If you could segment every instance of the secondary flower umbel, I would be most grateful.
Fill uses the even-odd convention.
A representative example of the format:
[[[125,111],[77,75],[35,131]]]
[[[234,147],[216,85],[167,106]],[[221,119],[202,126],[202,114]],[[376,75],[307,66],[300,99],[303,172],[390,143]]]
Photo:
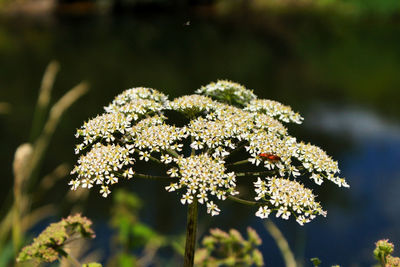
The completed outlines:
[[[207,212],[214,216],[221,213],[217,203],[229,199],[258,206],[256,217],[267,218],[273,211],[279,218],[288,219],[292,214],[301,225],[310,221],[317,215],[327,216],[312,191],[299,182],[299,178],[308,178],[320,186],[326,179],[340,186],[348,187],[346,181],[339,176],[338,164],[321,149],[313,145],[300,142],[290,135],[284,123],[301,123],[303,118],[290,107],[275,101],[257,98],[252,91],[239,84],[228,81],[219,81],[202,87],[193,95],[187,95],[171,100],[156,90],[142,87],[129,89],[119,95],[106,107],[104,113],[85,123],[77,132],[76,136],[83,138],[82,144],[77,145],[76,153],[84,153],[71,173],[77,176],[70,181],[71,190],[75,190],[79,187],[90,188],[98,185],[102,196],[107,197],[111,192],[110,187],[121,179],[138,178],[152,178],[147,174],[135,173],[134,163],[138,161],[146,162],[151,161],[165,166],[167,176],[159,177],[170,182],[165,188],[170,192],[177,191],[181,193],[180,202],[185,205],[195,201],[207,206]],[[244,201],[234,195],[240,194],[236,187],[236,181],[241,178],[250,179],[254,182],[255,201]],[[170,122],[175,111],[183,115],[179,126]],[[240,172],[240,166],[252,164],[255,172]]]

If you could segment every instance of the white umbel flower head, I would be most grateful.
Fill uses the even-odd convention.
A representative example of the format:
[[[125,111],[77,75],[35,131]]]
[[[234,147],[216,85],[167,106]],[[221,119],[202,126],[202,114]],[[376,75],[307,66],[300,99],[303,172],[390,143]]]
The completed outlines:
[[[169,100],[167,96],[154,89],[142,87],[128,89],[119,95],[105,108],[105,112],[86,122],[77,130],[76,137],[82,138],[82,142],[75,147],[76,154],[82,153],[71,174],[75,177],[68,183],[72,191],[81,188],[90,189],[99,185],[101,195],[106,198],[111,192],[110,188],[123,179],[140,178],[151,178],[151,174],[137,173],[134,163],[141,160],[142,164],[157,163],[165,173],[157,177],[167,181],[166,191],[179,194],[181,205],[191,205],[197,202],[206,206],[207,211],[212,217],[222,212],[216,202],[232,200],[257,206],[256,216],[265,219],[272,213],[277,217],[284,219],[295,218],[300,225],[310,222],[318,215],[327,216],[311,190],[300,183],[300,179],[307,178],[315,182],[317,187],[325,181],[331,181],[341,188],[349,186],[344,178],[338,176],[340,172],[337,163],[319,147],[299,141],[290,134],[284,123],[301,123],[303,118],[290,107],[272,100],[260,99],[250,90],[239,84],[224,79],[202,87],[192,95],[188,95]],[[238,198],[237,180],[243,178],[254,182],[255,202]],[[179,127],[171,122],[176,118],[167,118],[179,112],[184,115]],[[241,165],[251,166],[255,171],[241,171]]]

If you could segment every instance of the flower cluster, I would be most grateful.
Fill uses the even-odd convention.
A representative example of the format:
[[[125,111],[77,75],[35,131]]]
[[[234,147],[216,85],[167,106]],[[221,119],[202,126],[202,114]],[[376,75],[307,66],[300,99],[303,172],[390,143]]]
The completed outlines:
[[[237,104],[243,106],[252,100],[256,99],[256,95],[252,91],[247,89],[242,85],[226,80],[220,80],[202,87],[196,91],[196,93],[208,96],[219,101],[226,102],[230,104]]]
[[[102,186],[100,192],[104,198],[110,193],[108,186],[118,182],[119,171],[121,171],[125,166],[129,167],[123,172],[122,177],[131,178],[133,174],[131,167],[135,160],[130,156],[134,151],[131,145],[122,146],[113,144],[103,145],[100,143],[96,143],[90,151],[86,155],[82,155],[78,161],[78,165],[72,170],[71,174],[77,174],[77,178],[75,180],[71,180],[69,184],[72,190],[76,190],[80,185],[84,188],[90,189],[94,183]]]
[[[296,139],[290,136],[285,136],[281,137],[275,134],[264,131],[256,131],[247,137],[248,145],[246,149],[252,157],[248,159],[252,163],[258,166],[262,162],[266,168],[270,170],[277,168],[282,176],[283,176],[286,170],[290,168],[292,160],[291,159],[297,147],[296,144]],[[261,156],[265,153],[267,153],[270,155],[274,155],[277,157],[276,160],[266,160]]]
[[[168,108],[172,110],[178,111],[190,116],[193,116],[201,112],[212,110],[215,105],[214,101],[210,98],[205,96],[197,95],[187,95],[175,99],[167,104]]]
[[[298,145],[299,160],[303,163],[304,168],[312,174],[310,178],[314,180],[316,184],[321,185],[324,178],[329,180],[335,183],[340,187],[350,187],[347,183],[344,178],[337,177],[336,175],[340,173],[337,161],[334,161],[331,157],[327,155],[325,151],[318,147],[313,145],[300,142]]]
[[[173,144],[187,137],[186,129],[173,126],[164,123],[160,117],[153,117],[148,119],[143,120],[133,127],[131,133],[131,140],[136,148],[140,149],[147,149],[151,152],[157,151],[155,152],[164,151],[170,149],[176,149],[180,146],[176,146]]]
[[[252,136],[257,136],[257,132],[268,133],[277,137],[285,135],[287,132],[286,128],[279,122],[272,118],[262,114],[260,116],[257,114],[244,111],[242,109],[223,104],[219,104],[215,106],[215,111],[208,114],[204,117],[199,117],[191,121],[186,129],[194,139],[191,145],[191,147],[197,150],[201,150],[205,147],[214,151],[213,156],[220,156],[224,157],[230,155],[229,151],[235,150],[236,145],[239,141],[250,140]]]
[[[84,123],[84,124],[81,128],[77,130],[76,137],[82,136],[84,138],[83,143],[79,146],[77,146],[76,153],[78,154],[85,146],[94,142],[99,138],[101,138],[107,142],[114,142],[116,133],[123,134],[130,129],[132,118],[130,115],[126,115],[122,113],[105,113],[107,114],[100,115]]]
[[[234,172],[225,173],[226,169],[222,160],[213,158],[205,154],[195,155],[186,158],[180,157],[175,160],[179,168],[173,168],[168,171],[168,174],[172,177],[180,177],[179,182],[177,183],[172,183],[165,189],[170,192],[180,189],[184,187],[186,190],[181,199],[181,204],[191,204],[196,198],[199,203],[207,205],[207,212],[213,216],[219,214],[220,210],[216,204],[209,200],[210,195],[215,196],[220,200],[224,200],[227,198],[226,194],[234,195],[238,192],[235,191],[236,183],[236,178]]]
[[[280,217],[288,219],[292,213],[300,224],[310,221],[317,215],[326,215],[319,203],[314,200],[315,196],[298,181],[301,177],[307,177],[319,185],[325,180],[331,181],[339,186],[348,187],[346,181],[339,177],[338,164],[321,149],[313,145],[297,141],[283,124],[287,122],[301,123],[303,118],[289,107],[273,100],[257,99],[253,92],[238,84],[227,81],[219,81],[202,87],[193,94],[170,100],[163,94],[153,89],[140,87],[130,89],[117,96],[105,109],[105,113],[85,123],[77,132],[77,137],[83,137],[83,142],[77,146],[76,153],[86,153],[80,157],[72,173],[78,177],[70,181],[71,189],[75,190],[79,187],[90,188],[95,184],[101,187],[100,193],[106,198],[110,193],[110,185],[117,183],[120,178],[149,178],[148,174],[134,173],[133,164],[137,161],[152,161],[163,166],[160,170],[168,170],[164,179],[170,182],[167,191],[180,191],[182,204],[189,204],[196,201],[207,206],[207,212],[214,216],[221,212],[216,202],[228,198],[237,200],[236,178],[246,176],[253,178],[262,175],[255,183],[256,203],[260,207],[256,215],[265,219],[273,211]],[[173,116],[174,112],[182,113],[187,123],[177,127],[167,118],[167,114]],[[252,163],[257,170],[245,173],[238,171],[239,165]],[[258,174],[263,167],[265,175]]]
[[[301,125],[303,119],[300,114],[296,113],[288,106],[286,106],[276,101],[263,99],[255,99],[248,104],[244,109],[254,112],[258,112],[267,114],[267,115],[278,119],[284,122],[293,122]]]
[[[317,215],[321,215],[326,216],[326,211],[323,211],[320,203],[315,201],[315,197],[310,189],[305,188],[302,184],[288,179],[272,177],[273,178],[259,179],[254,183],[255,187],[255,191],[257,194],[256,200],[262,200],[270,203],[273,207],[265,206],[261,206],[255,215],[261,218],[267,218],[271,211],[271,209],[277,210],[276,217],[281,217],[284,219],[288,219],[293,213],[298,223],[302,225],[312,220]]]
[[[130,114],[136,120],[142,115],[150,111],[157,111],[162,110],[164,106],[167,101],[167,96],[156,90],[150,88],[139,87],[135,88],[132,88],[125,91],[114,99],[111,104],[105,107],[106,112],[111,113],[121,113]]]

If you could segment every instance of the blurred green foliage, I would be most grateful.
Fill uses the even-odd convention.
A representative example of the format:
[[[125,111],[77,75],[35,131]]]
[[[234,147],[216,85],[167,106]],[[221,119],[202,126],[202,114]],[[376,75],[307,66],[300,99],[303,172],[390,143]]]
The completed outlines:
[[[224,0],[217,1],[220,11],[226,13],[241,7],[247,8],[257,12],[268,12],[288,13],[286,12],[295,13],[304,13],[304,12],[312,14],[324,13],[327,11],[348,16],[362,16],[366,15],[368,16],[372,15],[377,16],[391,16],[400,13],[400,3],[396,0],[317,0],[251,0],[253,1],[240,0],[236,1]]]
[[[160,236],[149,227],[139,221],[138,213],[142,206],[140,199],[134,194],[124,190],[120,190],[116,192],[114,199],[114,204],[111,213],[112,213],[111,222],[112,227],[117,230],[118,236],[116,242],[128,251],[132,249],[140,248],[147,244],[151,240],[152,242],[163,243],[162,237]]]
[[[166,238],[158,234],[149,226],[141,222],[139,218],[139,212],[142,207],[142,204],[139,198],[133,193],[121,189],[116,191],[113,197],[113,205],[111,209],[111,226],[115,231],[115,235],[112,241],[113,250],[111,259],[107,262],[109,266],[119,266],[123,267],[136,266],[143,266],[147,265],[149,260],[152,262],[155,261],[157,251],[161,248],[168,245]]]
[[[0,13],[30,14],[41,13],[51,13],[56,9],[63,12],[84,14],[85,13],[120,13],[132,11],[145,11],[149,12],[163,10],[171,10],[177,8],[184,11],[196,7],[206,8],[222,14],[228,14],[239,10],[246,10],[250,9],[257,12],[263,12],[266,14],[273,12],[285,13],[290,12],[307,12],[316,13],[329,11],[339,14],[354,16],[374,15],[375,16],[392,16],[400,13],[400,3],[396,0],[42,0],[42,7],[33,6],[34,0],[0,0]],[[59,4],[58,8],[54,3]]]
[[[51,62],[48,66],[43,77],[35,108],[33,124],[31,131],[35,133],[30,142],[19,144],[15,151],[12,161],[13,177],[9,179],[12,183],[12,190],[8,189],[3,196],[5,200],[0,207],[0,261],[3,266],[12,265],[21,247],[27,240],[28,231],[41,221],[55,214],[55,206],[51,204],[45,204],[43,200],[44,196],[49,193],[58,180],[65,177],[69,172],[67,164],[61,164],[46,175],[42,175],[40,171],[50,142],[64,114],[88,89],[88,84],[80,83],[66,93],[52,105],[50,105],[54,82],[58,71],[58,62]],[[64,241],[70,238],[69,234],[78,233],[91,236],[90,223],[77,216],[68,218],[58,224],[53,224],[38,237],[31,246],[25,248],[21,253],[18,259],[22,261],[33,259],[51,261],[57,260],[59,253],[63,254]],[[29,132],[29,128],[25,128],[24,133]]]
[[[136,266],[146,266],[150,264],[157,266],[176,266],[181,264],[184,248],[184,235],[178,236],[163,236],[154,231],[151,227],[140,221],[139,212],[142,207],[140,199],[133,193],[120,189],[114,192],[112,209],[111,225],[116,230],[112,246],[115,249],[111,252],[112,256],[106,266],[119,266],[123,267]],[[227,233],[219,229],[214,229],[210,231],[210,235],[206,235],[203,239],[196,252],[195,266],[263,266],[263,256],[257,247],[261,245],[261,240],[257,233],[252,229],[248,227],[247,231],[248,237],[246,240],[237,230],[232,229]],[[172,254],[164,255],[161,250],[167,248],[172,249]],[[174,254],[180,255],[177,259]]]
[[[229,232],[225,232],[219,229],[211,229],[210,234],[204,237],[201,243],[202,246],[196,251],[195,260],[195,266],[211,267],[214,266],[264,266],[263,256],[258,248],[262,242],[256,231],[249,227],[247,229],[248,239],[246,239],[236,230],[232,228]]]

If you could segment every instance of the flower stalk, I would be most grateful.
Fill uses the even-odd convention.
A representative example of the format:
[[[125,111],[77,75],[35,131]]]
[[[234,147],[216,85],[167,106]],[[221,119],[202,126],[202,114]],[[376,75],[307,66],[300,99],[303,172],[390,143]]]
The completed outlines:
[[[198,220],[198,204],[196,199],[195,201],[188,205],[187,216],[186,238],[185,250],[184,259],[184,267],[192,267],[194,262],[195,249],[196,245],[197,224]]]

